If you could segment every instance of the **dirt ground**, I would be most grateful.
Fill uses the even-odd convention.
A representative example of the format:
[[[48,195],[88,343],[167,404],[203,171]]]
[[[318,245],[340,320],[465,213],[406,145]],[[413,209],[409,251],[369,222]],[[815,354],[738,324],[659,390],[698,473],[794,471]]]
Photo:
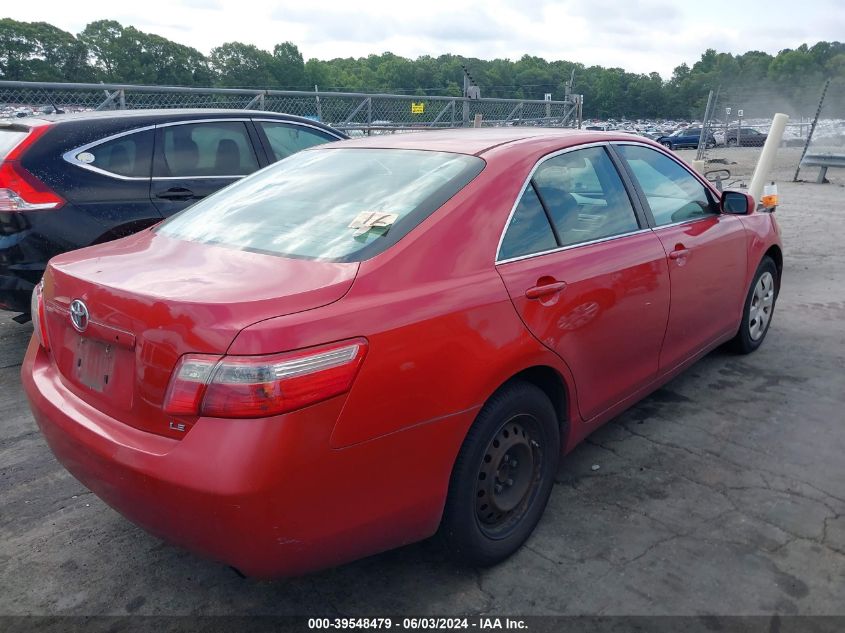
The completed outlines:
[[[801,174],[811,183],[791,183],[798,150],[783,150],[775,171],[782,203],[778,210],[786,251],[782,291],[768,339],[758,352],[742,358],[718,349],[675,380],[592,435],[562,463],[545,517],[525,548],[504,563],[489,569],[462,569],[449,563],[435,544],[427,541],[303,578],[273,582],[242,579],[229,568],[167,545],[132,525],[89,493],[57,463],[34,425],[19,384],[20,363],[32,328],[0,318],[0,614],[254,614],[343,615],[460,614],[834,614],[845,615],[845,257],[841,244],[845,217],[845,170],[830,170],[831,185],[814,185],[815,170]],[[745,148],[710,152],[737,163],[728,166],[739,177],[749,179],[758,150]]]

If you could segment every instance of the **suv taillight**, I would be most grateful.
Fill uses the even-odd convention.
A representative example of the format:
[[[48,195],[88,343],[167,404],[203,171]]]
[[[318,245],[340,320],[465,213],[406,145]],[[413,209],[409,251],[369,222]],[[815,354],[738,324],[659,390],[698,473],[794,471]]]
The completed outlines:
[[[187,354],[179,360],[170,381],[163,406],[165,412],[172,415],[187,416],[199,415],[228,418],[252,418],[276,415],[305,407],[349,391],[367,350],[367,341],[361,338],[293,352],[266,356],[222,356],[199,354]]]
[[[35,287],[32,294],[31,303],[31,309],[30,313],[33,324],[34,333],[39,343],[45,350],[49,350],[49,342],[46,327],[46,316],[45,305],[42,292],[43,288],[43,282],[39,282]]]
[[[20,158],[26,150],[41,136],[50,128],[49,124],[32,128],[29,132],[0,162],[0,211],[21,211],[59,209],[66,201],[20,164]]]

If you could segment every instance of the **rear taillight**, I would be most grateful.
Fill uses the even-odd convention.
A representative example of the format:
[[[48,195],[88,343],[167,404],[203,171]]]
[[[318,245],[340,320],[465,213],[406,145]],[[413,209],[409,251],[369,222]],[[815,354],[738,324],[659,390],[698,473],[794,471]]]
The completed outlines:
[[[220,356],[196,354],[182,356],[174,371],[164,402],[164,412],[173,415],[199,415],[230,418],[252,418],[276,415],[301,408],[347,392],[350,388],[367,350],[366,339],[355,339],[324,346],[269,356]]]
[[[46,316],[45,305],[42,292],[43,287],[43,283],[39,282],[33,290],[31,301],[31,316],[33,323],[34,333],[39,343],[45,350],[49,350],[49,342],[46,327]]]
[[[35,210],[58,209],[65,203],[64,199],[22,166],[19,159],[34,142],[50,128],[47,124],[32,129],[17,146],[12,149],[0,163],[0,211],[26,211]]]

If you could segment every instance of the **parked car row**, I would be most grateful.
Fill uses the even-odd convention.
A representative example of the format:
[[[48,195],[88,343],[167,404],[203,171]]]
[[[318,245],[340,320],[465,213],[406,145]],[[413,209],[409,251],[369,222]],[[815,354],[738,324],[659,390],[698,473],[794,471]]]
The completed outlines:
[[[322,143],[338,135],[301,120],[203,113],[205,119],[124,121],[103,136],[92,121],[72,124],[77,136],[65,141],[57,123],[6,131],[3,197],[27,228],[12,226],[4,236],[35,263],[53,248],[89,239],[101,225],[130,232],[172,215],[161,223],[126,237],[53,257],[32,294],[33,336],[20,372],[34,416],[57,459],[96,495],[148,531],[259,578],[300,574],[427,538],[439,531],[454,556],[473,565],[493,565],[516,551],[537,526],[549,498],[560,458],[600,426],[726,341],[745,354],[761,346],[773,317],[783,263],[777,221],[745,193],[718,191],[665,147],[627,134],[511,127],[424,132]],[[241,180],[242,176],[305,144],[311,146]],[[68,212],[64,222],[48,230],[46,216]],[[14,279],[38,280],[42,264],[33,263],[28,274]]]
[[[674,132],[667,136],[658,136],[655,140],[668,149],[697,148],[700,142],[702,132],[702,128],[694,128],[692,127]],[[716,146],[716,140],[712,133],[708,134],[706,146],[711,148]]]
[[[269,112],[225,110],[173,110],[91,112],[0,121],[0,309],[28,313],[33,289],[42,276],[48,259],[60,253],[129,235],[158,222],[244,176],[302,149],[347,137],[341,132],[307,119]]]

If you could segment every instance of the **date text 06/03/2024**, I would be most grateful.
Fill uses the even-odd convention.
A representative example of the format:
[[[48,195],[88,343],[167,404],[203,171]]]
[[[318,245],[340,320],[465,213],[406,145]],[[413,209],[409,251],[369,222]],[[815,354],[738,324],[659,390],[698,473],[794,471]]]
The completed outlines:
[[[344,629],[348,630],[355,629],[441,630],[447,629],[482,630],[517,630],[526,629],[527,625],[524,620],[512,618],[488,617],[468,618],[408,617],[401,620],[394,620],[390,618],[308,618],[308,628],[312,630],[327,629]]]

